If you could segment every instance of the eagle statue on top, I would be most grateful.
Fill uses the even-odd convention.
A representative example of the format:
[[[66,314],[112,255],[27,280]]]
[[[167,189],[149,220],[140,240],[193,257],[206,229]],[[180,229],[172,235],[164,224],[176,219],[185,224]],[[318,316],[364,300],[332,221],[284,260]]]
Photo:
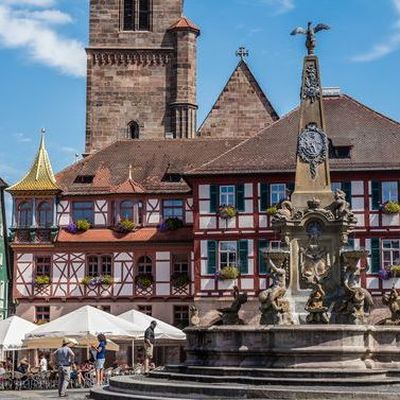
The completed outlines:
[[[307,36],[306,45],[306,46],[308,50],[308,55],[314,55],[314,51],[316,46],[316,33],[317,33],[323,30],[329,30],[330,28],[328,25],[320,23],[314,27],[312,26],[312,22],[308,22],[308,26],[307,29],[300,27],[298,27],[291,32],[292,37],[293,36],[301,34]]]

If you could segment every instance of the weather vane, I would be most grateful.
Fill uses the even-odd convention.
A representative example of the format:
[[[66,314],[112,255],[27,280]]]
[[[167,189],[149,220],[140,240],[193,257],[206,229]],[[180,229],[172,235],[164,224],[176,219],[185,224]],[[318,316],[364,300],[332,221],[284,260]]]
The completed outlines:
[[[323,30],[329,30],[330,26],[321,23],[313,27],[311,22],[308,23],[308,27],[307,29],[300,27],[297,28],[291,32],[291,35],[295,35],[302,34],[307,36],[306,45],[306,46],[308,50],[308,55],[314,55],[315,53],[316,41],[316,33],[317,33]]]
[[[249,56],[249,52],[245,47],[241,46],[236,52],[236,56],[240,57],[242,61],[245,61],[245,58]]]

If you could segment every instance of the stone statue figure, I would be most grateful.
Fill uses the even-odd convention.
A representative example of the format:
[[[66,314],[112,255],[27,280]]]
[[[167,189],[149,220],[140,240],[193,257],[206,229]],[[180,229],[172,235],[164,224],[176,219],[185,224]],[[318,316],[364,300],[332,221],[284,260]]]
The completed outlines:
[[[300,247],[300,259],[301,275],[304,280],[310,284],[314,284],[315,279],[319,280],[327,275],[331,267],[329,252],[325,248],[321,247],[319,243],[311,241],[307,248]]]
[[[217,309],[220,315],[216,322],[211,325],[244,325],[244,321],[239,318],[239,312],[243,304],[244,304],[248,301],[247,293],[240,293],[239,289],[236,285],[233,289],[233,295],[234,299],[231,306],[223,309]]]
[[[351,250],[342,252],[342,261],[344,265],[343,270],[342,279],[343,293],[335,300],[332,311],[332,322],[342,324],[348,324],[359,325],[366,324],[370,310],[373,305],[373,300],[368,290],[361,287],[360,280],[360,274],[361,268],[359,263],[360,259],[369,253],[364,250]]]
[[[191,305],[190,308],[190,325],[196,327],[200,325],[200,321],[199,312],[198,308],[195,305]]]
[[[386,320],[385,323],[387,325],[400,325],[400,296],[396,288],[395,289],[394,285],[390,293],[384,295],[383,298],[383,304],[387,306],[390,310],[391,314],[391,318]]]
[[[271,267],[272,285],[266,290],[260,293],[259,297],[261,314],[260,325],[294,325],[291,314],[289,301],[285,297],[287,291],[286,286],[286,271],[283,265],[286,261],[286,256],[282,257],[278,257],[281,265],[277,266],[270,256],[268,260]]]
[[[284,200],[280,205],[279,209],[278,209],[276,214],[273,219],[273,223],[279,222],[282,221],[288,221],[292,219],[293,217],[294,209],[291,202],[288,200]]]
[[[328,309],[325,305],[325,300],[326,294],[324,290],[320,281],[316,277],[313,289],[309,299],[305,307],[305,309],[309,314],[306,319],[308,324],[329,324],[329,318],[327,314]]]
[[[312,55],[315,53],[316,41],[316,33],[317,33],[323,30],[329,30],[330,28],[328,25],[324,24],[319,24],[314,27],[312,26],[312,22],[308,22],[308,25],[307,29],[305,29],[301,27],[294,29],[291,33],[292,36],[300,34],[307,35],[306,46],[308,50],[308,55]]]

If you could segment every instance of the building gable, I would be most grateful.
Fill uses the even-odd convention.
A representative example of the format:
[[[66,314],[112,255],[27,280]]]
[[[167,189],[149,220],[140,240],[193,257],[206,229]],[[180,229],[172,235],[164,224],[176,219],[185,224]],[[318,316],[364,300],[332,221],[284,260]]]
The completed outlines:
[[[199,130],[199,135],[203,137],[250,137],[255,135],[261,130],[279,119],[278,115],[258,83],[245,61],[241,60],[222,91],[214,106]]]

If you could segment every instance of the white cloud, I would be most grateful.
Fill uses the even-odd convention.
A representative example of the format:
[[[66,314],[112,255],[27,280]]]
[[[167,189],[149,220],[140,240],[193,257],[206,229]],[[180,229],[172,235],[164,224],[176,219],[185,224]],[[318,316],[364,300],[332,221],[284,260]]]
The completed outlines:
[[[55,0],[3,0],[4,5],[5,4],[17,6],[22,6],[29,5],[27,6],[46,7],[50,7],[54,5],[55,4]]]
[[[21,143],[28,143],[32,142],[32,139],[26,136],[26,135],[22,133],[18,133],[13,135],[18,142]]]
[[[393,28],[392,33],[386,40],[373,46],[368,52],[357,55],[350,59],[354,62],[368,62],[377,60],[382,58],[396,51],[400,48],[400,0],[392,0],[393,5],[396,11],[397,16],[397,20]]]
[[[294,0],[259,0],[259,2],[272,6],[276,7],[276,13],[281,14],[292,10],[296,7],[295,6]]]
[[[52,9],[40,10],[21,10],[11,6],[0,5],[0,46],[24,50],[28,56],[28,60],[37,62],[47,66],[55,68],[65,74],[80,77],[85,76],[86,70],[86,58],[83,44],[77,40],[72,39],[65,37],[58,33],[54,25],[68,23],[73,20],[69,15],[57,10]],[[53,1],[45,0],[41,1],[37,0],[21,0],[23,1],[6,0],[8,4],[19,5],[25,5],[29,3],[31,6],[47,4],[53,4]]]

